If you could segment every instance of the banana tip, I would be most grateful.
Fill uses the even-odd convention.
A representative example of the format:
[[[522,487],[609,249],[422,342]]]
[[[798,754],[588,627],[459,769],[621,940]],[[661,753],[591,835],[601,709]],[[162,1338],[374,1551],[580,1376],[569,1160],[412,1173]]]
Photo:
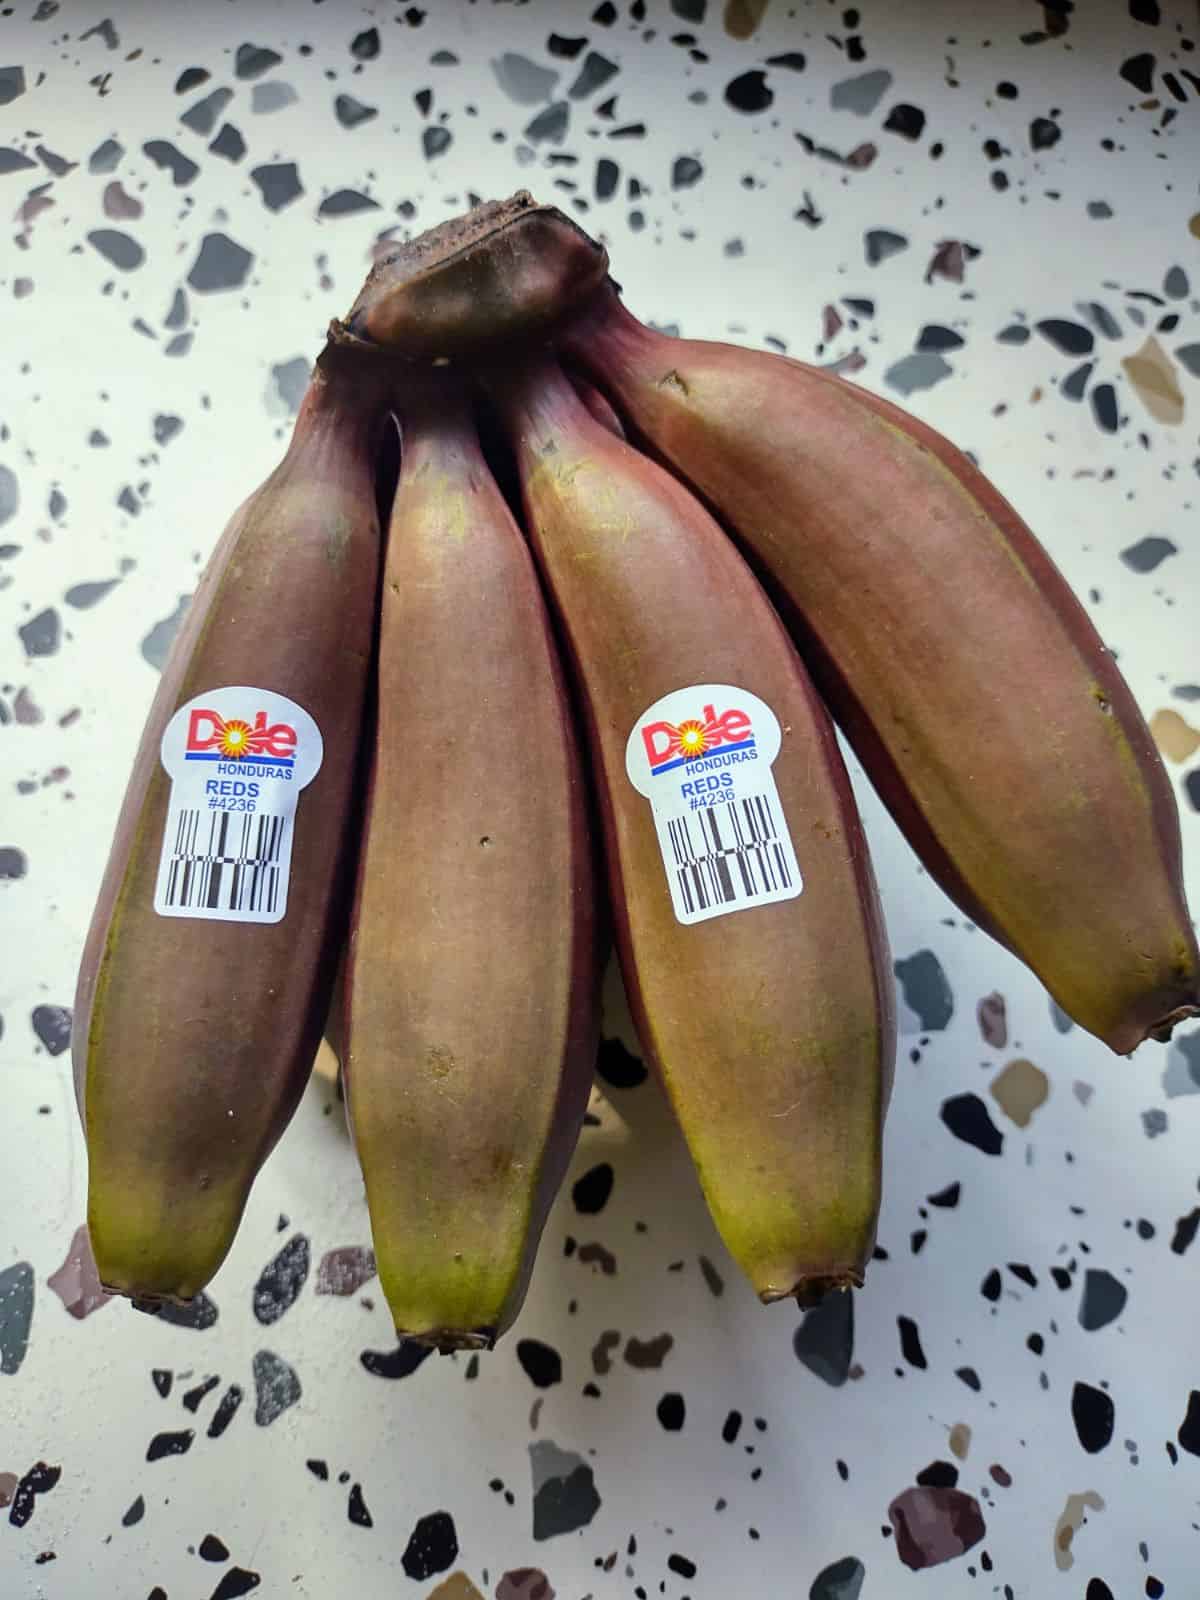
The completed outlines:
[[[846,1292],[854,1288],[862,1288],[864,1283],[863,1273],[858,1268],[848,1268],[843,1270],[802,1275],[788,1288],[770,1288],[759,1291],[760,1302],[769,1304],[792,1298],[800,1308],[806,1310],[814,1308],[832,1291]]]
[[[1176,1026],[1187,1020],[1200,1016],[1200,1005],[1192,1004],[1185,1004],[1174,1009],[1156,1024],[1147,1029],[1146,1037],[1159,1042],[1169,1042]]]

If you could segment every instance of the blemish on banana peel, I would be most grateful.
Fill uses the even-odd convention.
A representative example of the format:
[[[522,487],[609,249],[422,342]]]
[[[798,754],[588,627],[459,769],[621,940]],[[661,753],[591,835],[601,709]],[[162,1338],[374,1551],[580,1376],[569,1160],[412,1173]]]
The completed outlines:
[[[445,1047],[437,1046],[432,1046],[427,1050],[426,1063],[431,1076],[437,1080],[442,1080],[451,1074],[457,1064],[453,1053]]]
[[[690,386],[676,369],[672,369],[657,380],[656,388],[674,388],[687,398],[690,394]]]
[[[344,561],[351,538],[352,528],[350,521],[345,515],[339,514],[327,529],[325,551],[326,560],[335,570],[340,568]]]

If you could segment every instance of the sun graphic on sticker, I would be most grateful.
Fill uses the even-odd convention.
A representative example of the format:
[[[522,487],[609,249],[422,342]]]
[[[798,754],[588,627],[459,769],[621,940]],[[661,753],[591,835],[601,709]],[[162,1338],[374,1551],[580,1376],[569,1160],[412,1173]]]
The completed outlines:
[[[708,742],[704,725],[697,721],[687,721],[678,726],[677,735],[680,750],[685,757],[696,757],[706,750]]]
[[[248,751],[251,730],[249,724],[237,719],[225,722],[222,732],[219,747],[222,755],[228,758],[236,758],[244,756]]]

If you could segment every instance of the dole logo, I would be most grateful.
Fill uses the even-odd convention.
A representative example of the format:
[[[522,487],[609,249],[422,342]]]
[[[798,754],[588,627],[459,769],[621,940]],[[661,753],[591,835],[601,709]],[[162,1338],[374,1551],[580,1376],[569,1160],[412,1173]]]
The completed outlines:
[[[718,716],[713,705],[704,705],[702,717],[685,720],[678,724],[662,721],[646,723],[640,731],[652,775],[668,771],[720,748],[726,751],[753,747],[755,742],[749,715],[743,710],[731,707]]]
[[[236,718],[225,718],[217,711],[202,707],[192,709],[189,716],[184,759],[213,761],[251,759],[258,762],[283,767],[294,766],[297,741],[296,729],[284,722],[268,723],[265,711],[258,711],[252,723]]]

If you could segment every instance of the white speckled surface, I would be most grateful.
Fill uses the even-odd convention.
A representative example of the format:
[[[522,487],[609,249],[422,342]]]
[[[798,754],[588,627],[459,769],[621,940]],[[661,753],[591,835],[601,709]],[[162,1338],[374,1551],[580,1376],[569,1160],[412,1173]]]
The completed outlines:
[[[1200,1029],[1122,1062],[1077,1029],[1060,1032],[1041,987],[931,886],[855,767],[898,963],[925,952],[903,1019],[877,1259],[848,1326],[802,1320],[790,1305],[760,1308],[724,1254],[654,1086],[606,1089],[549,1226],[521,1322],[490,1356],[431,1360],[401,1379],[375,1375],[360,1357],[395,1345],[377,1283],[344,1298],[315,1292],[324,1253],[369,1241],[360,1181],[330,1084],[317,1078],[257,1186],[235,1248],[210,1290],[220,1316],[207,1328],[172,1327],[111,1302],[75,1318],[49,1284],[84,1216],[84,1157],[68,1072],[65,1008],[127,769],[158,675],[151,657],[232,508],[279,458],[295,394],[330,317],[348,309],[382,229],[415,229],[525,185],[604,235],[632,309],[691,335],[780,342],[802,359],[866,358],[855,380],[899,400],[971,451],[1040,535],[1090,609],[1140,700],[1171,747],[1193,903],[1200,897],[1200,764],[1197,513],[1200,460],[1200,26],[1189,3],[901,5],[770,4],[751,38],[730,38],[717,0],[604,7],[490,4],[45,4],[22,0],[0,15],[0,194],[10,221],[0,264],[0,1501],[42,1461],[62,1476],[0,1514],[0,1596],[43,1597],[431,1595],[458,1571],[442,1600],[791,1595],[837,1600],[984,1595],[1192,1599],[1200,1566],[1200,1370],[1195,1359]],[[932,1468],[976,1503],[985,1534],[965,1555],[918,1571],[899,1560],[888,1505]],[[264,1325],[253,1294],[268,1261],[299,1233],[312,1263],[295,1303]],[[1051,1092],[1026,1129],[1009,1121],[988,1087],[1012,1059],[1036,1062]],[[211,233],[251,253],[242,282],[204,292],[187,282]],[[940,1109],[963,1094],[980,1095],[1004,1146],[992,1157],[950,1133]],[[293,1368],[301,1394],[276,1420],[255,1401],[265,1350]],[[301,192],[272,212],[255,169],[295,162]],[[725,85],[758,70],[774,102],[754,112],[727,103]],[[114,268],[94,240],[106,228],[137,242],[140,266]],[[1007,1039],[987,1042],[976,1006],[994,992],[1006,1001]],[[232,92],[206,138],[180,116],[224,88]],[[1075,1426],[1107,1394],[1115,1410],[1108,1443]],[[591,93],[570,92],[591,51],[617,70]],[[946,240],[965,243],[963,279],[927,270]],[[376,207],[321,217],[322,201],[348,189]],[[155,165],[153,140],[170,141],[199,170]],[[246,1397],[217,1438],[210,1426],[232,1384]],[[1155,338],[1168,378],[1126,363]],[[147,1460],[152,1439],[184,1430],[186,1451]],[[1055,1533],[1073,1495],[1087,1519],[1072,1540]],[[241,133],[241,158],[209,150],[225,123]],[[612,993],[605,1032],[634,1044]],[[597,199],[598,162],[619,165],[615,190]],[[585,43],[571,60],[547,45],[552,30]],[[522,132],[553,103],[548,136]],[[211,76],[177,94],[187,67]],[[843,325],[822,343],[826,305]]]

